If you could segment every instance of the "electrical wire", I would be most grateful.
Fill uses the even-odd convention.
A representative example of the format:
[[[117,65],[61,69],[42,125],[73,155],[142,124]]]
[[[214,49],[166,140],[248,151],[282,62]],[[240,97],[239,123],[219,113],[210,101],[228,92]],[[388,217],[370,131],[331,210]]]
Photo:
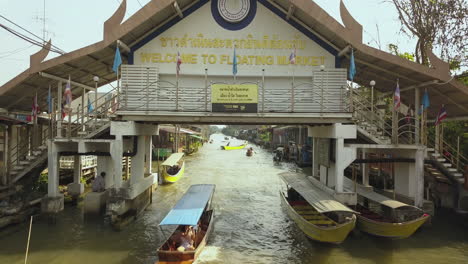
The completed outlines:
[[[0,27],[4,29],[14,35],[32,44],[40,47],[45,48],[45,46],[43,43],[36,40],[12,29],[2,24],[0,24]],[[52,46],[48,49],[51,51],[62,55],[66,53],[62,50],[55,48],[57,47]]]
[[[48,42],[44,39],[38,36],[32,32],[23,27],[9,19],[2,15],[0,15],[0,18],[2,18],[10,23],[23,30],[30,34],[42,42],[41,46],[39,47],[43,47],[45,45],[42,43],[47,43]],[[57,50],[53,52],[59,51],[56,53],[63,54],[67,53],[58,47],[52,44],[51,47],[55,49],[53,50]],[[7,26],[0,24],[1,28],[2,27],[11,33],[14,34],[9,30],[5,28]],[[25,35],[18,32],[17,33],[22,35],[26,37]],[[14,29],[8,28],[12,30]],[[30,39],[32,39],[31,37]],[[35,43],[34,45],[36,45]]]

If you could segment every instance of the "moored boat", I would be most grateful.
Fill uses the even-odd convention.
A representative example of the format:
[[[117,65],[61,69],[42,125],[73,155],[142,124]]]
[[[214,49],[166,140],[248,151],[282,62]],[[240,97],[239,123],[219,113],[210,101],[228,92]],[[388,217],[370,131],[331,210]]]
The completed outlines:
[[[160,226],[171,225],[177,225],[176,229],[158,249],[158,264],[189,264],[194,262],[200,254],[206,245],[209,236],[212,231],[214,222],[214,211],[211,206],[213,194],[215,189],[215,185],[209,184],[200,184],[196,185],[192,185],[184,195],[166,216],[160,224]],[[186,249],[183,245],[180,234],[184,234],[188,227],[194,227],[194,231],[192,243],[190,248]]]
[[[183,159],[184,153],[174,153],[160,165],[163,167],[162,174],[165,183],[173,183],[177,181],[183,176],[185,168],[185,163]]]
[[[376,236],[397,239],[408,238],[426,222],[430,216],[417,207],[406,204],[389,198],[373,191],[372,189],[356,184],[356,191],[358,194],[358,204],[355,209],[359,212],[357,225],[358,229],[366,233]],[[349,190],[353,184],[350,179],[345,178],[345,185]]]
[[[335,200],[328,194],[324,192],[309,182],[306,178],[301,175],[288,173],[283,173],[281,176],[287,185],[287,192],[280,191],[281,200],[289,216],[308,237],[316,241],[337,244],[343,242],[356,225],[356,217],[353,210]]]

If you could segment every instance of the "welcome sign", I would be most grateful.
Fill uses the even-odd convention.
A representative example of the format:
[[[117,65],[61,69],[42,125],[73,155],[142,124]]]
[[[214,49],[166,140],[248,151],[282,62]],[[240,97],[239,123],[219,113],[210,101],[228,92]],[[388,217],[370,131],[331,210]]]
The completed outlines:
[[[255,84],[213,84],[211,87],[212,95],[211,93],[212,103],[212,112],[230,112],[253,113],[257,113],[258,103],[258,86]]]
[[[284,21],[261,4],[258,4],[250,24],[239,30],[230,30],[219,25],[213,16],[210,4],[206,4],[167,30],[158,35],[134,52],[134,64],[152,65],[157,64],[161,74],[175,75],[175,66],[179,52],[182,60],[181,75],[204,75],[207,68],[209,76],[227,76],[232,74],[232,67],[234,48],[236,48],[236,52],[239,76],[261,76],[263,68],[265,76],[310,76],[313,69],[323,65],[328,68],[335,68],[335,56],[304,34]],[[237,23],[229,21],[236,21],[253,10],[246,7],[251,1],[238,0],[240,1],[217,1],[217,8],[222,19],[234,25],[241,25],[248,17]],[[293,51],[296,55],[294,64],[290,64],[290,57]]]

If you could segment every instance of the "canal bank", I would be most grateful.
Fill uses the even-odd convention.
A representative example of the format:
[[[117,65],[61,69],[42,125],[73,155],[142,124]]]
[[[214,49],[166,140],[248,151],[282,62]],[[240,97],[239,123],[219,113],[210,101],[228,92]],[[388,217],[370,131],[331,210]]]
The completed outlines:
[[[451,212],[441,212],[433,218],[433,226],[423,228],[408,239],[395,241],[375,238],[364,234],[353,234],[340,246],[323,245],[308,240],[294,222],[290,221],[280,203],[279,193],[281,181],[277,174],[288,171],[296,171],[296,167],[288,163],[274,166],[271,153],[250,144],[256,152],[253,157],[246,157],[245,150],[233,151],[223,151],[219,148],[225,136],[215,135],[213,144],[206,144],[196,153],[186,158],[186,173],[180,181],[172,185],[161,185],[153,194],[153,202],[131,225],[119,232],[113,231],[111,227],[100,220],[85,219],[82,214],[82,208],[67,208],[61,213],[55,225],[49,224],[45,218],[38,218],[33,225],[30,249],[29,263],[152,263],[157,260],[156,250],[170,232],[169,228],[162,233],[158,225],[164,216],[182,195],[190,185],[201,183],[216,184],[216,192],[214,196],[214,204],[216,212],[214,231],[197,263],[365,263],[465,263],[468,256],[468,240],[464,235],[466,228],[460,218],[456,218]],[[16,227],[15,231],[0,232],[0,263],[24,263],[24,254],[27,237],[27,224]],[[232,140],[231,144],[235,145],[241,141]]]

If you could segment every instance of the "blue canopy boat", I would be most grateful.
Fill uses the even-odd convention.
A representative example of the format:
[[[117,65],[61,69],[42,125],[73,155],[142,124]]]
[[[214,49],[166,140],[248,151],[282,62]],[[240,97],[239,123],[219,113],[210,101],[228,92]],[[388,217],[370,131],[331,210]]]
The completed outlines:
[[[161,222],[159,226],[172,225],[178,226],[175,230],[158,250],[158,255],[159,259],[157,263],[164,264],[189,264],[194,262],[205,246],[209,235],[211,233],[214,214],[211,204],[215,188],[215,185],[209,184],[199,184],[197,185],[192,185],[183,196]],[[186,236],[186,231],[193,227],[193,234],[191,237],[193,244],[189,249],[182,246],[181,236]]]

